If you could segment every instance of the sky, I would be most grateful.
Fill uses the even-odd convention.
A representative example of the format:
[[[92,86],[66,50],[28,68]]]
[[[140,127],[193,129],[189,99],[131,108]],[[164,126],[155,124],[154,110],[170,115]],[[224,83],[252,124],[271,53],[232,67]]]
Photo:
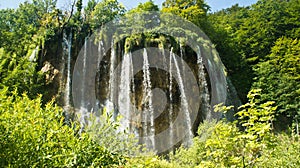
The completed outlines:
[[[258,0],[206,0],[207,4],[210,6],[212,11],[217,11],[226,8],[230,7],[235,4],[237,3],[241,6],[247,6],[252,4],[256,2]],[[0,7],[1,9],[6,8],[17,8],[19,4],[20,3],[26,1],[24,0],[0,0]],[[148,0],[118,0],[127,8],[125,9],[130,9],[135,7],[140,3],[146,2]],[[69,2],[71,0],[58,0],[58,5],[59,7],[63,6]],[[160,6],[165,0],[154,0],[155,4],[157,4]],[[89,0],[83,0],[85,4]]]

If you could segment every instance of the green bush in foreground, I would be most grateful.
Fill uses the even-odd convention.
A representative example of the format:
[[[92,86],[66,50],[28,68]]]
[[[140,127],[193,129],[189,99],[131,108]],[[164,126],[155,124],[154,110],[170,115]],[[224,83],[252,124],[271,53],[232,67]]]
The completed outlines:
[[[276,108],[273,106],[273,102],[260,103],[260,90],[253,90],[248,94],[249,102],[241,106],[240,111],[236,113],[238,120],[233,123],[223,120],[218,122],[214,121],[206,121],[198,127],[198,132],[199,136],[195,137],[193,141],[193,145],[188,149],[181,148],[177,150],[175,155],[171,155],[171,162],[179,164],[182,167],[254,167],[300,167],[300,157],[299,153],[300,149],[300,144],[298,140],[298,136],[288,136],[284,134],[274,134],[272,131],[272,122]],[[231,107],[225,107],[217,106],[215,111],[228,111]],[[242,126],[242,129],[237,126],[238,125]]]
[[[266,167],[270,168],[279,167],[288,167],[292,168],[299,167],[300,165],[300,142],[297,136],[293,137],[289,136],[285,134],[281,134],[274,137],[273,137],[275,141],[274,140],[273,147],[271,148],[267,148],[264,155],[263,154],[261,158],[260,159],[261,162],[257,164],[257,167]]]
[[[0,91],[0,167],[113,167],[124,163],[124,160],[122,156],[116,153],[112,153],[103,146],[100,146],[88,133],[83,133],[79,136],[76,129],[74,129],[76,124],[73,124],[73,129],[64,124],[64,119],[62,115],[62,110],[56,106],[50,103],[43,107],[41,107],[41,99],[39,98],[31,100],[25,94],[22,96],[18,96],[15,92],[11,96],[7,96],[7,88]]]

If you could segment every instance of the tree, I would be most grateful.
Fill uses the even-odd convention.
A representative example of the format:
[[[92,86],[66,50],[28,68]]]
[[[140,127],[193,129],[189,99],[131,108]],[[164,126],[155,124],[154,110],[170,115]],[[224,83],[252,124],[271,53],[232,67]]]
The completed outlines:
[[[94,11],[95,7],[97,4],[96,0],[89,0],[86,7],[84,9],[84,16],[86,21],[87,19],[87,22],[90,22],[92,18],[91,13]]]
[[[149,28],[154,25],[158,26],[157,21],[159,20],[159,16],[154,13],[159,11],[159,7],[157,5],[156,6],[152,0],[150,0],[144,3],[139,3],[139,5],[135,8],[134,8],[127,12],[126,13],[125,17],[126,17],[125,25],[129,23],[130,26],[133,30],[141,30],[145,28],[148,30],[152,28]],[[148,13],[153,13],[151,16],[146,18],[143,14],[150,14]],[[143,33],[143,35],[147,34],[150,36],[156,33]],[[135,35],[134,34],[133,39],[137,38],[137,35]],[[140,39],[142,36],[138,35]],[[125,26],[125,28],[128,27],[130,27],[129,26]],[[128,37],[127,40],[129,39]]]
[[[152,0],[150,0],[144,3],[139,3],[139,5],[135,8],[132,9],[125,14],[132,14],[136,13],[149,11],[149,12],[153,11],[151,12],[157,11],[155,12],[159,11],[159,9],[157,5],[156,6]]]
[[[163,4],[162,12],[166,12],[175,14],[176,15],[180,16],[192,22],[196,25],[203,29],[205,33],[205,30],[209,30],[205,27],[207,26],[206,21],[207,17],[207,13],[210,7],[203,1],[205,0],[175,0],[177,1],[171,0],[166,0]]]
[[[237,93],[242,102],[247,102],[247,94],[251,88],[253,75],[252,74],[251,68],[247,63],[245,58],[240,53],[239,47],[236,45],[236,41],[234,33],[238,30],[245,20],[249,17],[248,12],[249,14],[249,7],[241,7],[237,4],[229,8],[216,12],[212,14],[208,14],[208,22],[211,26],[210,30],[206,32],[207,34],[215,45],[218,52],[222,61],[226,67],[230,78],[238,92]]]
[[[0,14],[1,20],[0,24],[1,30],[0,46],[1,50],[0,55],[1,68],[0,77],[1,75],[0,84],[1,88],[5,87],[9,87],[10,91],[14,90],[16,87],[20,94],[26,91],[31,98],[44,91],[43,88],[45,85],[44,76],[38,69],[38,60],[41,60],[45,53],[45,42],[55,35],[59,26],[59,21],[58,10],[56,10],[56,0],[35,0],[31,3],[27,2],[20,4],[19,8],[12,10],[9,9],[5,10],[1,10]],[[32,56],[31,60],[28,59]],[[41,67],[41,62],[39,62]]]
[[[295,13],[299,13],[300,8],[300,4],[299,0],[291,0],[287,1],[277,0],[261,0],[249,7],[239,7],[237,4],[231,7],[209,15],[209,21],[212,26],[214,31],[207,31],[207,33],[215,44],[222,60],[229,71],[229,73],[241,99],[245,102],[247,93],[250,89],[255,75],[252,69],[258,63],[265,60],[265,57],[271,53],[271,49],[274,45],[277,39],[283,36],[295,39],[300,37],[299,16]]]
[[[56,5],[56,0],[35,0],[31,3],[27,2],[20,4],[19,8],[13,10],[9,9],[1,10],[0,14],[1,20],[1,34],[2,38],[0,38],[1,42],[0,47],[5,49],[5,51],[11,53],[15,53],[19,57],[25,56],[30,48],[30,45],[34,45],[34,48],[42,43],[44,37],[54,33],[50,30],[54,28],[52,27],[58,25],[53,23],[56,21],[53,19],[58,18],[57,14]]]
[[[178,162],[183,166],[187,165],[190,167],[255,167],[261,161],[260,157],[265,154],[266,150],[269,146],[272,128],[272,122],[276,108],[273,102],[266,102],[264,103],[260,102],[260,90],[251,90],[248,95],[248,102],[240,107],[240,111],[236,113],[238,120],[233,123],[229,122],[224,119],[218,122],[214,121],[204,121],[204,123],[199,126],[198,131],[199,136],[194,138],[192,147],[188,149],[180,148],[175,155],[171,157],[173,161]],[[226,116],[226,112],[230,110],[233,107],[228,107],[217,105],[214,111],[223,112]],[[242,126],[244,130],[240,130],[237,126],[237,124]]]
[[[255,72],[257,76],[253,85],[253,87],[263,89],[261,99],[262,97],[262,101],[270,100],[275,101],[278,107],[278,111],[277,118],[281,116],[290,118],[296,122],[300,120],[300,60],[300,41],[297,39],[293,39],[284,37],[277,40],[274,47],[272,47],[271,54],[266,57],[266,61],[259,63],[255,68]],[[282,124],[283,120],[277,121]]]
[[[20,95],[25,92],[27,92],[29,96],[29,97],[33,98],[37,96],[37,94],[41,94],[44,91],[43,88],[45,86],[44,75],[40,72],[36,70],[36,65],[38,65],[34,62],[28,61],[30,60],[26,57],[17,58],[16,54],[11,54],[5,53],[3,49],[0,49],[0,89],[2,89],[6,87],[8,87],[10,91],[17,90]]]
[[[295,29],[300,29],[295,25],[299,25],[299,15],[293,15],[291,11],[295,12],[300,10],[299,5],[295,5],[299,0],[284,1],[280,0],[260,0],[251,7],[248,14],[250,16],[246,19],[244,19],[243,23],[240,27],[235,33],[235,36],[237,43],[236,45],[240,47],[240,54],[244,56],[248,60],[251,65],[254,65],[260,61],[264,60],[266,55],[270,54],[271,48],[274,44],[276,40],[282,36],[286,36],[294,39],[296,34],[287,33],[295,31]],[[292,19],[294,23],[290,22]]]
[[[118,17],[124,15],[125,11],[125,10],[124,6],[120,4],[117,0],[103,0],[95,6],[94,11],[90,14],[92,15],[92,19],[91,23],[92,25],[94,30],[95,30],[102,27],[104,24],[109,22]]]
[[[11,30],[15,30],[13,28],[15,25],[15,10],[13,9],[2,9],[4,10],[0,10],[0,48],[9,48],[9,46],[12,47],[12,45],[11,45],[13,42],[11,37],[12,37],[14,32]]]

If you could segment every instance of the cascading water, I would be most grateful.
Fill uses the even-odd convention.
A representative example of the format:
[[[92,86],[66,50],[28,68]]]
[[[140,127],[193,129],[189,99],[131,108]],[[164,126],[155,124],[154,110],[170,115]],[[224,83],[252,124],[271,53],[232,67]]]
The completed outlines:
[[[81,108],[82,108],[86,109],[85,96],[86,86],[85,88],[86,72],[87,64],[86,66],[87,58],[87,43],[88,43],[86,38],[85,37],[84,50],[83,65],[83,72],[82,70],[83,75],[82,75],[83,77],[81,91],[82,96],[81,103]]]
[[[132,71],[131,58],[131,53],[128,53],[124,55],[124,56],[121,67],[121,79],[119,87],[120,92],[117,94],[119,94],[118,101],[119,107],[121,107],[123,108],[119,110],[122,110],[123,117],[120,122],[121,122],[121,127],[119,131],[123,131],[128,129],[130,127],[129,123],[130,115],[132,108],[131,109],[130,95],[131,75]]]
[[[65,93],[64,97],[65,107],[68,108],[70,107],[71,88],[71,56],[72,40],[72,33],[69,34],[69,37],[65,37],[67,36],[64,32],[63,42],[64,40],[64,47],[63,47],[67,56],[67,77],[65,89]]]
[[[121,47],[115,47],[114,41],[110,43],[111,49],[110,55],[106,55],[104,47],[105,42],[100,41],[95,47],[98,48],[97,70],[99,70],[99,78],[96,78],[96,88],[103,89],[98,92],[103,93],[97,101],[102,105],[107,106],[106,102],[110,102],[112,105],[108,112],[117,112],[121,115],[119,132],[129,131],[130,133],[134,133],[138,137],[143,137],[139,142],[145,144],[147,148],[158,151],[163,146],[167,144],[169,150],[179,143],[189,146],[192,144],[194,121],[196,115],[193,115],[193,108],[188,104],[194,101],[201,102],[201,112],[205,114],[207,119],[212,119],[210,105],[210,98],[204,65],[205,59],[202,58],[200,46],[196,52],[197,57],[190,57],[196,61],[197,59],[197,65],[191,66],[198,76],[198,80],[195,85],[189,84],[189,68],[184,60],[184,47],[180,45],[179,51],[180,57],[175,56],[172,47],[170,52],[161,51],[163,58],[163,62],[161,66],[156,66],[156,69],[150,69],[150,62],[151,67],[157,63],[155,57],[151,57],[146,48],[142,49],[138,58],[141,59],[138,66],[133,66],[135,53],[128,52],[124,54],[122,61],[120,61],[120,56],[123,55],[121,51]],[[89,112],[94,112],[89,106],[88,95],[90,91],[88,87],[85,83],[90,77],[86,70],[90,66],[94,66],[87,59],[88,53],[86,52],[94,47],[85,41],[82,54],[83,54],[81,66],[82,71],[76,72],[81,75],[80,87],[78,87],[78,93],[80,98],[78,102],[80,108],[81,118],[82,130],[87,123],[86,119]],[[164,103],[153,101],[153,97],[157,97],[154,89],[159,88],[168,93],[166,100],[169,99],[169,104],[159,114],[155,108]],[[66,93],[70,92],[68,86],[70,78],[71,49],[68,44],[67,77]],[[189,89],[197,88],[198,81],[201,98],[192,99],[189,95]],[[157,138],[164,129],[166,133],[163,140]],[[143,73],[136,72],[136,67],[141,68]],[[160,68],[166,70],[165,74],[161,74]],[[160,73],[156,79],[153,75]],[[66,41],[72,41],[71,37]],[[69,102],[69,94],[68,98],[66,102]],[[196,110],[199,110],[198,106]],[[105,55],[106,57],[102,60]],[[104,86],[99,85],[104,84]]]
[[[192,143],[193,134],[192,131],[191,121],[187,99],[185,94],[185,90],[183,81],[182,76],[180,72],[180,68],[179,68],[177,60],[174,53],[171,52],[174,63],[175,68],[178,78],[179,81],[178,82],[180,91],[181,101],[181,112],[184,112],[187,135],[186,135],[184,143],[185,146],[190,146]]]
[[[113,102],[115,101],[115,70],[116,54],[114,42],[113,40],[111,43],[111,50],[109,64],[109,72],[108,70],[109,75],[108,86],[107,99],[105,103],[104,102],[107,111],[113,114],[113,119],[116,120],[117,118],[117,111]],[[102,50],[102,53],[101,53],[104,57],[105,53],[104,52],[103,41],[100,41]],[[99,62],[99,66],[100,64],[101,59]]]
[[[197,60],[198,70],[199,86],[202,93],[201,96],[201,104],[203,113],[206,114],[205,119],[210,119],[212,118],[211,113],[212,112],[210,106],[210,97],[208,89],[208,86],[205,75],[203,59],[201,53],[201,49],[199,45],[197,48]]]
[[[114,47],[114,43],[112,40],[111,47],[111,52],[110,63],[109,78],[109,100],[110,102],[114,102],[114,77],[115,71],[114,73],[115,68],[116,52]]]
[[[103,45],[103,41],[101,39],[98,44],[98,55],[97,64],[97,68],[98,72],[100,70],[101,60],[104,55],[105,50]],[[96,83],[98,87],[100,84],[100,76],[98,76],[97,79]],[[101,75],[100,73],[97,75]]]
[[[169,138],[170,138],[169,141],[171,147],[173,144],[174,133],[173,126],[173,107],[172,100],[173,102],[172,87],[173,83],[172,66],[173,68],[172,64],[172,60],[173,48],[171,48],[171,50],[169,60],[169,96],[170,104],[169,102],[170,107],[169,108],[169,122],[170,130],[169,135],[170,133]]]
[[[163,57],[163,67],[164,69],[168,69],[167,66],[168,68],[167,63],[168,65],[165,53],[165,50],[163,49],[161,49],[161,53]],[[166,79],[166,83],[168,80],[169,79]]]
[[[135,90],[134,75],[133,62],[132,58],[132,54],[130,52],[130,64],[132,68],[131,69],[131,73],[130,71],[131,75],[129,76],[133,77],[131,79],[131,86],[132,94],[131,94],[133,102],[132,104],[133,104],[130,117],[130,123],[132,119],[132,113],[135,117],[136,115],[136,110],[135,106],[136,108],[135,95]],[[129,129],[130,132],[136,134],[134,135],[138,135],[138,130],[135,128],[134,127],[132,124],[130,124]]]
[[[180,44],[180,53],[181,61],[182,73],[182,77],[183,81],[185,81],[185,77],[186,75],[185,74],[186,72],[184,64],[185,60],[184,62],[184,50],[183,52],[184,49],[181,43]]]
[[[144,48],[143,57],[144,62],[143,67],[143,103],[145,106],[145,108],[143,110],[143,120],[145,123],[143,129],[144,137],[150,137],[147,139],[151,142],[146,142],[147,147],[151,149],[155,149],[155,141],[154,136],[155,136],[154,117],[154,112],[152,102],[152,95],[153,97],[152,91],[152,87],[150,78],[150,74],[148,58],[147,52],[146,48]],[[148,120],[150,120],[150,125],[148,128]]]
[[[81,98],[80,109],[80,121],[81,127],[80,131],[81,133],[84,129],[85,125],[86,124],[88,123],[87,119],[89,110],[88,111],[86,104],[87,106],[85,99],[86,101],[86,93],[85,95],[86,88],[86,84],[85,86],[86,79],[87,59],[87,53],[88,51],[87,44],[88,42],[86,37],[85,39],[84,48],[83,61],[82,78],[83,78],[81,82],[82,82],[81,87],[81,91],[80,89],[81,94]]]

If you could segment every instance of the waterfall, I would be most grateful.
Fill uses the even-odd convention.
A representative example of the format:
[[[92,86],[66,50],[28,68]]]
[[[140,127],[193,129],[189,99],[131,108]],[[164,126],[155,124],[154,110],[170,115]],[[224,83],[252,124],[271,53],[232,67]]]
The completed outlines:
[[[145,108],[143,110],[143,117],[145,124],[143,128],[144,133],[144,137],[149,137],[149,141],[151,142],[146,142],[146,143],[149,148],[155,149],[155,142],[154,138],[155,134],[154,119],[154,112],[152,104],[152,95],[153,97],[151,85],[150,74],[148,58],[147,52],[146,48],[144,48],[143,57],[144,62],[143,67],[143,103],[145,106]],[[148,118],[150,121],[150,128],[148,128]]]
[[[180,44],[180,54],[181,60],[182,74],[182,78],[184,83],[185,81],[185,77],[186,75],[185,74],[186,72],[184,64],[185,63],[184,58],[183,47],[181,43]]]
[[[202,111],[206,114],[205,119],[212,119],[211,112],[212,112],[210,106],[210,97],[208,89],[208,85],[205,77],[204,64],[201,53],[201,49],[198,45],[197,58],[198,72],[199,84],[201,95],[201,101]]]
[[[118,101],[119,107],[122,107],[122,109],[119,109],[122,111],[123,117],[120,122],[121,122],[121,127],[119,131],[123,131],[129,128],[129,122],[131,110],[130,94],[131,76],[132,68],[131,61],[131,57],[132,57],[131,53],[126,53],[124,56],[121,66],[121,79],[120,83],[119,88],[120,89],[118,95],[119,93]]]
[[[85,124],[87,124],[88,120],[87,122],[88,108],[87,110],[85,99],[86,99],[85,95],[86,87],[85,82],[86,84],[86,79],[87,59],[87,42],[88,44],[87,38],[85,38],[83,60],[82,74],[81,89],[80,88],[81,96],[80,111],[80,122],[81,126],[80,133],[84,130]]]
[[[163,68],[166,70],[168,66],[167,65],[167,61],[165,53],[165,51],[162,47],[161,51],[163,58]],[[168,81],[168,79],[165,80]]]
[[[100,70],[101,60],[103,56],[104,52],[105,48],[104,50],[103,42],[104,41],[100,40],[99,39],[97,52],[98,54],[96,67],[97,67],[96,71],[99,72],[95,74],[99,76],[96,76],[96,85],[97,87],[100,86]],[[95,112],[97,114],[101,114],[102,112],[100,110],[100,106],[101,106],[99,101],[97,100],[95,104],[93,110],[92,108],[92,112]],[[100,93],[98,92],[100,91],[96,92],[96,94]]]
[[[173,77],[172,72],[173,74],[172,69],[172,58],[173,48],[171,48],[171,50],[169,60],[169,97],[170,101],[169,106],[170,104],[169,111],[169,122],[170,130],[169,135],[170,133],[169,138],[170,136],[169,142],[172,147],[173,143],[174,134],[173,127],[173,105],[172,100],[173,102],[172,93]]]
[[[101,59],[104,54],[105,48],[104,50],[103,42],[104,41],[100,40],[98,46],[98,55],[97,66],[97,70],[99,70],[101,61]]]
[[[186,138],[184,144],[186,146],[190,146],[192,143],[193,134],[192,131],[191,121],[187,99],[185,94],[185,90],[183,81],[182,76],[180,72],[180,68],[179,68],[177,60],[174,53],[171,52],[175,67],[179,82],[178,80],[178,82],[181,95],[181,106],[180,112],[184,112],[186,128],[187,129],[187,133]]]
[[[103,42],[101,39],[98,44],[98,52],[97,67],[97,71],[100,71],[101,60],[103,57],[105,53],[104,54],[105,50],[104,47]],[[97,86],[100,86],[100,76],[101,74],[99,73],[96,79],[98,80],[96,82]]]
[[[111,52],[110,63],[109,78],[109,101],[114,102],[114,88],[115,84],[114,79],[114,74],[115,66],[114,68],[116,58],[116,54],[114,46],[114,42],[112,40],[111,47]]]
[[[71,56],[72,40],[72,33],[69,34],[69,38],[67,39],[65,32],[64,34],[63,40],[64,42],[64,46],[65,44],[64,50],[67,51],[67,77],[65,89],[64,102],[65,100],[65,105],[68,109],[70,106],[71,89]]]
[[[86,66],[87,58],[87,38],[85,38],[84,49],[83,65],[83,69],[82,73],[83,73],[82,77],[83,79],[82,78],[81,97],[81,108],[85,109],[86,108],[85,99],[85,89],[86,91],[85,84],[86,76],[86,72],[87,64]]]
[[[131,84],[132,96],[133,104],[132,102],[133,107],[130,114],[134,114],[132,115],[136,116],[136,110],[135,112],[136,107],[135,92],[134,74],[133,63],[132,56],[130,53],[130,64],[132,67],[130,73],[132,74],[129,76],[133,77],[131,79]],[[134,128],[132,124],[131,124],[129,128],[131,130],[129,130],[130,132],[136,134],[134,135],[138,135],[138,130]],[[130,115],[130,123],[132,119],[132,118]]]
[[[213,118],[211,107],[210,96],[205,70],[206,61],[216,62],[214,55],[202,57],[202,55],[207,53],[205,47],[199,46],[196,50],[197,57],[191,57],[198,60],[193,63],[187,62],[193,64],[190,68],[185,61],[185,53],[191,53],[181,45],[178,51],[179,57],[174,54],[172,47],[170,52],[166,50],[152,50],[144,48],[133,53],[129,52],[123,54],[122,47],[120,43],[101,41],[97,44],[89,43],[86,38],[80,57],[80,61],[76,62],[79,66],[78,70],[73,72],[73,78],[80,77],[78,81],[71,84],[74,88],[72,95],[70,95],[71,79],[71,48],[72,34],[64,38],[65,48],[65,53],[64,57],[65,61],[66,87],[65,102],[69,106],[71,96],[76,100],[76,109],[82,115],[79,117],[82,131],[87,123],[88,114],[93,111],[90,107],[92,102],[100,107],[106,107],[107,112],[114,112],[113,117],[117,119],[118,112],[123,118],[119,119],[120,125],[117,131],[135,133],[136,137],[140,137],[139,142],[145,145],[148,149],[163,152],[159,149],[171,150],[181,143],[185,146],[190,146],[192,143],[193,134],[192,130],[199,120],[199,105],[201,104],[201,113],[205,115],[207,119]],[[209,72],[218,73],[218,66],[212,64],[211,68],[206,67]],[[93,71],[97,75],[102,75],[99,78],[92,76],[89,68],[96,68],[97,63],[97,69],[100,73]],[[99,89],[93,101],[89,101],[94,88]],[[96,79],[96,85],[87,84],[86,80],[94,81]],[[87,58],[95,53],[95,61]],[[217,81],[213,75],[209,75],[211,81]],[[221,91],[216,91],[213,97],[218,97]],[[161,92],[165,92],[160,95],[156,94],[156,89]],[[107,52],[106,45],[110,46],[110,53]],[[219,86],[222,81],[215,84],[215,88]],[[156,65],[157,72],[151,65]],[[75,92],[77,92],[77,98],[75,99]],[[155,109],[159,109],[163,107],[161,111]],[[75,84],[79,85],[77,88]]]

